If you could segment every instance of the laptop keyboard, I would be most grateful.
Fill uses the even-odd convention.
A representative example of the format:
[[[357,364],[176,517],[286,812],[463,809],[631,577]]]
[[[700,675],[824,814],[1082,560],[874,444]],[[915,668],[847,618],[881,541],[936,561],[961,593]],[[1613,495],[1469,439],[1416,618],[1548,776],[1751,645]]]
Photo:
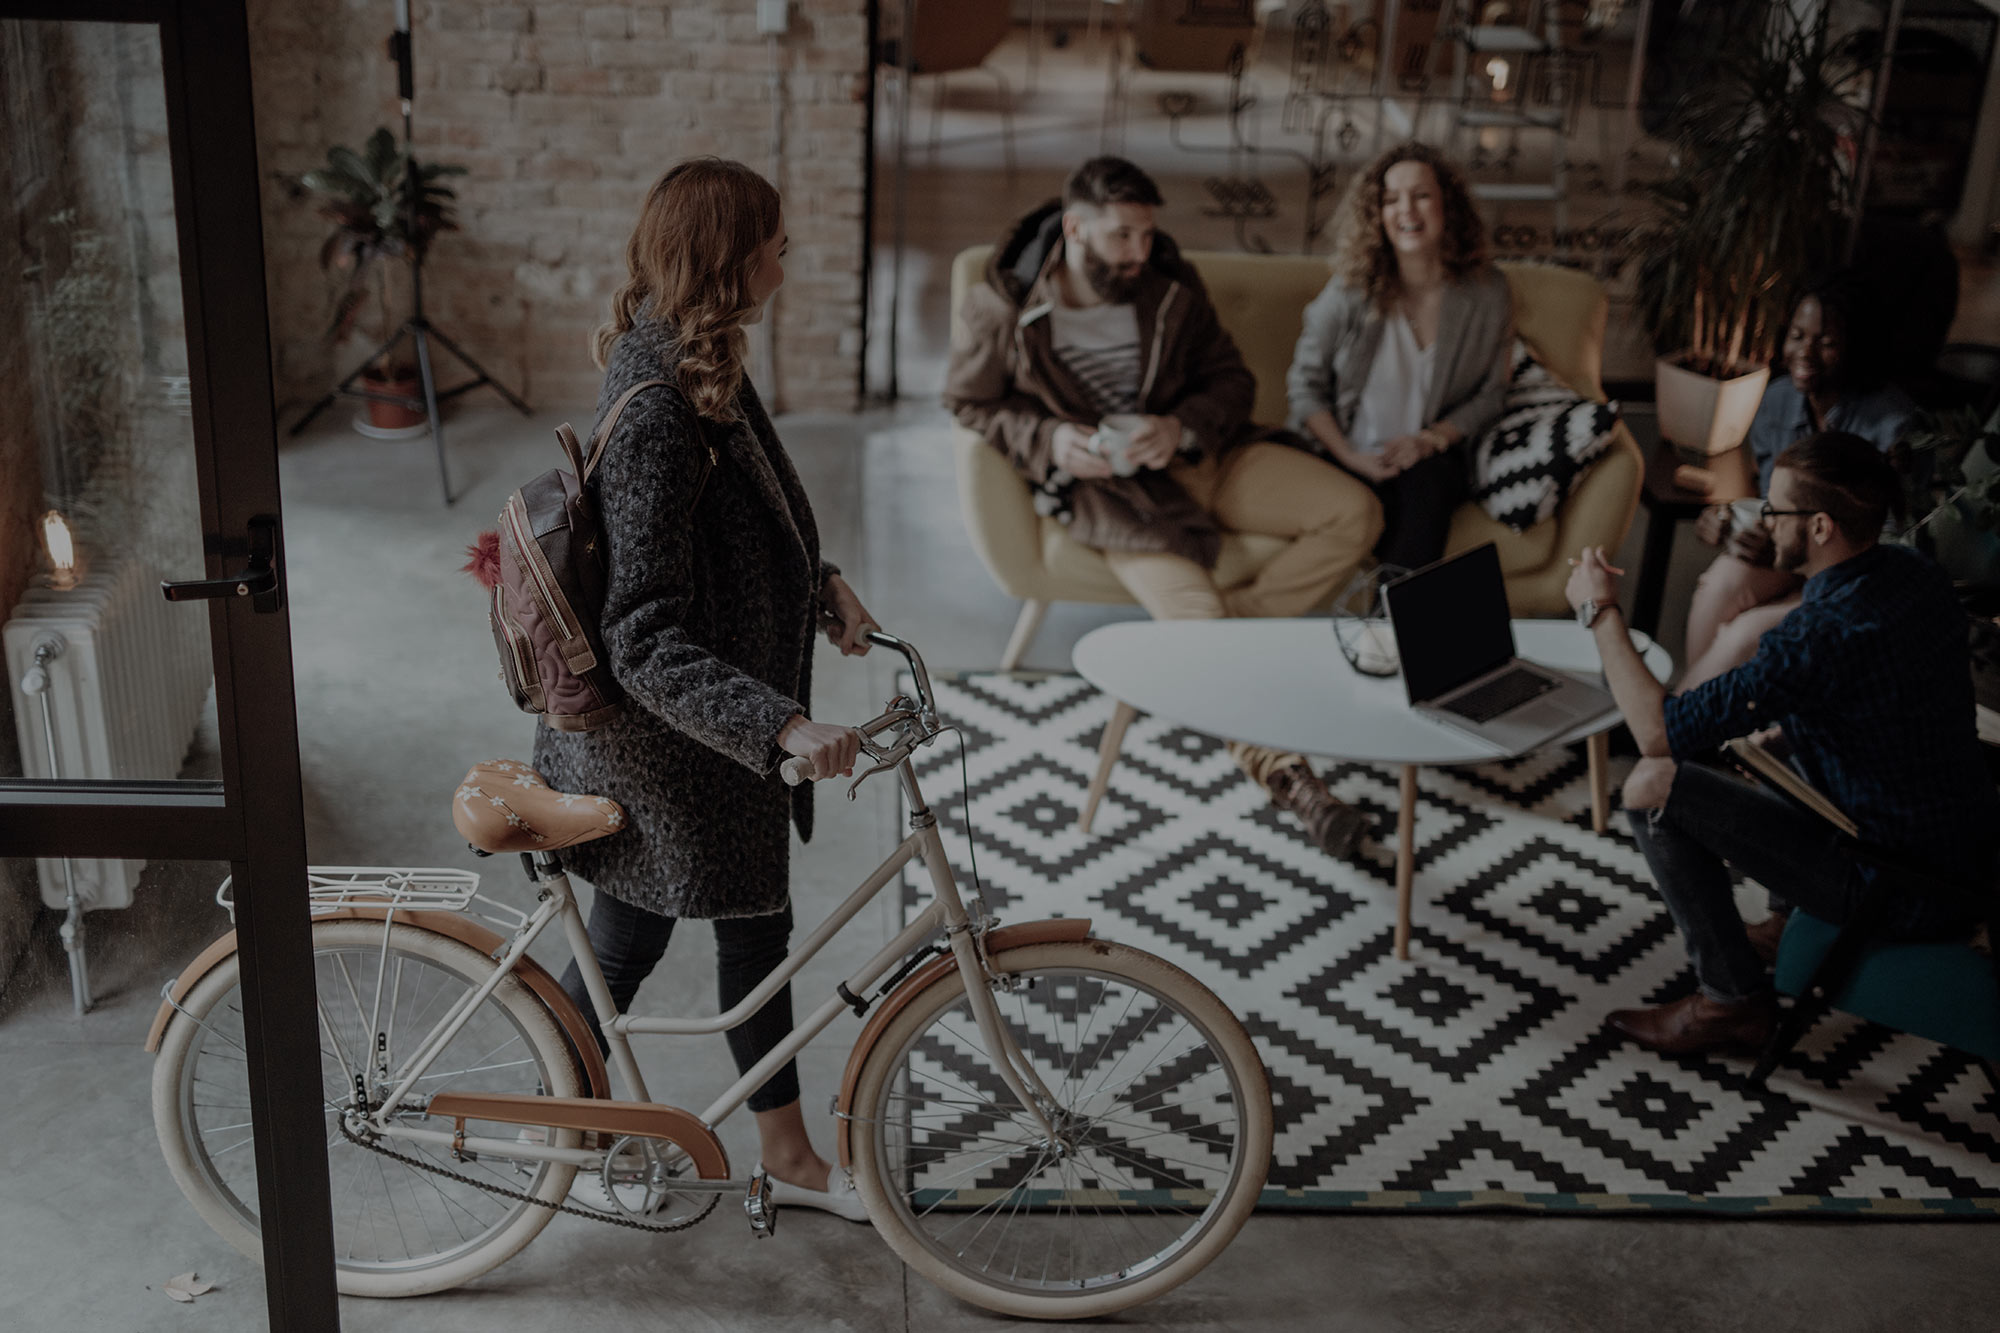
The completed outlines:
[[[1558,682],[1539,673],[1516,667],[1512,670],[1437,706],[1476,723],[1484,723],[1544,693],[1557,688]]]

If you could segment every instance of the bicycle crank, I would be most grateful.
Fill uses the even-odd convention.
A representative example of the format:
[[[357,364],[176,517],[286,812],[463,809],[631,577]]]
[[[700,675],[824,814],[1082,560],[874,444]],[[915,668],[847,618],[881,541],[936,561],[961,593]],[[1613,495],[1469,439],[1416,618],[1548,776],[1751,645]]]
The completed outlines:
[[[771,1237],[775,1230],[777,1211],[769,1176],[761,1164],[752,1175],[744,1201],[744,1207],[752,1232],[760,1239]]]

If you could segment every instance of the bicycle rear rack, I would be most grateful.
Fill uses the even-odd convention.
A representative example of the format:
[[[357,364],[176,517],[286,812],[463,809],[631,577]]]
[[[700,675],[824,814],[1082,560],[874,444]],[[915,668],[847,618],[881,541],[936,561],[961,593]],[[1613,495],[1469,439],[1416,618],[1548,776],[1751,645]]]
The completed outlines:
[[[479,895],[479,872],[450,868],[370,867],[309,866],[309,907],[314,916],[325,916],[344,909],[388,909],[392,911],[429,911],[470,912],[476,901],[479,910],[473,914],[488,919],[512,932],[521,929],[529,919],[529,914]],[[234,918],[233,879],[225,877],[215,898]]]

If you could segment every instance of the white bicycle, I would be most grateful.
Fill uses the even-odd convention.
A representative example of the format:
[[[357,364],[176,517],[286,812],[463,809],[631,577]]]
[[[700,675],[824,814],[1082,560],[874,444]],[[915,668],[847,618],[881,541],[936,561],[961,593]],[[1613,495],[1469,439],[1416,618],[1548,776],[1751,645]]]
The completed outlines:
[[[525,763],[477,765],[459,790],[454,817],[479,851],[521,852],[540,893],[532,913],[481,896],[476,873],[458,870],[315,868],[311,881],[320,1047],[340,1291],[349,1295],[408,1296],[448,1289],[489,1271],[522,1249],[560,1210],[658,1233],[694,1226],[727,1194],[741,1198],[754,1234],[769,1235],[776,1216],[763,1170],[735,1178],[714,1129],[815,1036],[848,1011],[865,1016],[834,1103],[838,1150],[879,1233],[903,1261],[957,1297],[1007,1315],[1069,1320],[1111,1313],[1157,1297],[1198,1273],[1238,1232],[1259,1198],[1272,1148],[1268,1076],[1242,1024],[1210,990],[1161,958],[1092,936],[1088,920],[1058,919],[997,926],[976,896],[967,910],[913,771],[912,753],[942,734],[923,661],[907,643],[878,632],[870,639],[907,657],[915,698],[899,696],[860,730],[872,765],[853,784],[894,771],[911,810],[909,835],[738,1007],[717,1017],[660,1019],[616,1014],[559,858],[534,846],[614,833],[623,815],[608,799],[549,791]],[[214,942],[168,987],[151,1035],[155,1126],[170,1170],[201,1216],[244,1255],[261,1258],[234,934]],[[631,1036],[720,1034],[748,1020],[913,860],[925,866],[934,896],[928,907],[817,1006],[773,1052],[697,1113],[652,1101],[631,1050]],[[625,1096],[613,1098],[609,1072],[577,1006],[527,949],[557,923],[579,962]],[[566,1202],[576,1172],[599,1172],[615,1212]]]

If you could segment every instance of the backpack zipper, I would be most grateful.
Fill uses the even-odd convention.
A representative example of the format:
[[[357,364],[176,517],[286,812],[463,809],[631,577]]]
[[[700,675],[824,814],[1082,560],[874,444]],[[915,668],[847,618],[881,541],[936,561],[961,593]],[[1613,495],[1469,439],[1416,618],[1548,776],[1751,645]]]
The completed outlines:
[[[561,638],[566,642],[576,637],[559,608],[553,586],[553,573],[545,568],[545,559],[538,545],[528,537],[517,503],[518,495],[509,499],[506,514],[519,558],[528,569],[538,592],[541,609],[553,622]]]
[[[523,700],[527,700],[530,682],[530,669],[522,644],[523,635],[506,614],[504,602],[504,585],[496,585],[493,591],[493,602],[492,613],[495,625],[499,627],[512,655],[518,692]]]

